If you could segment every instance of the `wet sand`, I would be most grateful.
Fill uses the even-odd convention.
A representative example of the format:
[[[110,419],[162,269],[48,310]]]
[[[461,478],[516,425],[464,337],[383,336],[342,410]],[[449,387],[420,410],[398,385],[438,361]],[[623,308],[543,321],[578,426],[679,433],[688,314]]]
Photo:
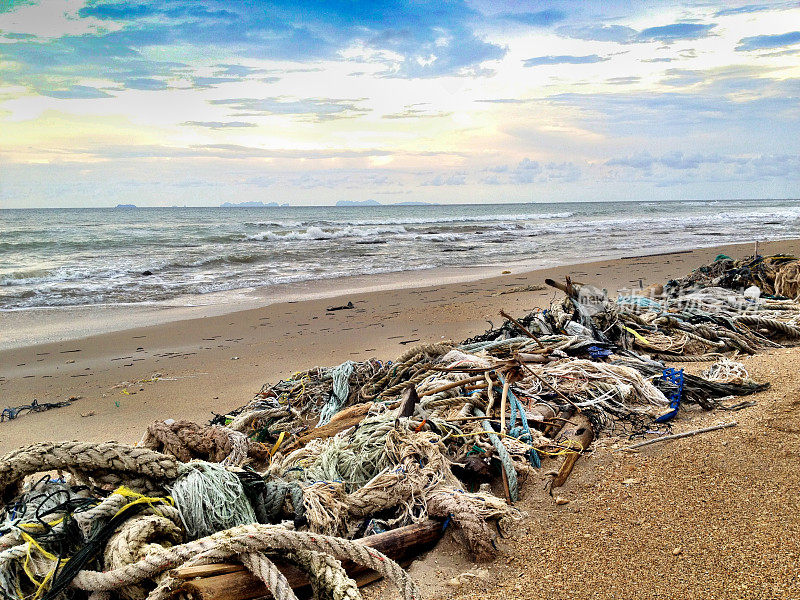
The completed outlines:
[[[263,384],[316,365],[325,366],[372,357],[392,359],[414,344],[448,339],[461,340],[502,322],[497,312],[502,309],[520,315],[562,296],[550,288],[524,292],[526,286],[542,286],[544,278],[562,279],[565,275],[603,287],[613,293],[681,276],[724,253],[738,258],[753,253],[750,243],[634,258],[601,261],[526,272],[518,272],[466,282],[415,287],[417,275],[409,273],[397,288],[300,301],[282,301],[258,308],[182,320],[0,351],[0,403],[4,407],[30,404],[34,400],[51,403],[79,396],[70,406],[36,414],[23,414],[16,420],[0,423],[0,453],[36,441],[65,439],[137,441],[148,424],[155,419],[173,418],[207,422],[214,412],[223,412],[248,402]],[[761,244],[762,253],[800,253],[798,240]],[[325,308],[353,302],[355,309],[329,312]],[[129,322],[120,316],[120,328]]]

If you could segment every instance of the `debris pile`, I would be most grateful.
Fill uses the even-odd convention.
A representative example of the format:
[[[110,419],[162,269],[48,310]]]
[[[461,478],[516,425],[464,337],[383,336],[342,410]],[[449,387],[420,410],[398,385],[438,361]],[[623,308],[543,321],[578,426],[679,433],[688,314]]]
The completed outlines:
[[[359,598],[358,584],[382,576],[393,581],[403,598],[419,597],[414,583],[398,564],[433,545],[447,527],[478,560],[496,553],[495,537],[521,517],[514,507],[524,480],[547,461],[555,468],[551,488],[563,485],[580,456],[598,435],[666,436],[683,403],[731,410],[730,397],[752,394],[768,386],[752,381],[736,356],[800,339],[800,303],[774,294],[796,279],[797,263],[783,257],[739,262],[724,258],[681,281],[611,300],[605,291],[572,281],[548,283],[564,291],[564,301],[518,319],[508,316],[503,325],[461,343],[447,342],[417,346],[390,362],[371,360],[308,370],[262,388],[250,403],[213,419],[209,425],[169,420],[152,423],[139,444],[44,443],[21,448],[0,459],[0,490],[5,506],[0,527],[0,592],[12,600],[49,600],[87,597],[161,600],[177,594],[202,600],[245,600],[270,594],[279,599],[296,598],[294,589],[308,584],[316,598]],[[686,374],[663,363],[694,359],[714,362],[701,376]],[[760,294],[746,294],[755,281]]]

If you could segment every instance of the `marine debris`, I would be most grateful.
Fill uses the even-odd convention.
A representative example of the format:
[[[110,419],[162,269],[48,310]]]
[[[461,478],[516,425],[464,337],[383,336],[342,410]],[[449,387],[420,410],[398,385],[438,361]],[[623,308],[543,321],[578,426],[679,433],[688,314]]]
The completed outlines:
[[[742,261],[723,258],[678,281],[611,299],[604,290],[569,280],[548,283],[564,292],[564,300],[516,319],[509,314],[501,326],[460,343],[444,342],[414,346],[392,361],[368,360],[310,369],[261,388],[252,401],[204,425],[168,419],[151,423],[139,444],[43,443],[21,448],[0,459],[0,493],[5,504],[0,531],[0,593],[11,600],[49,600],[87,597],[161,600],[174,595],[203,600],[243,600],[270,595],[291,600],[306,585],[316,598],[360,598],[358,585],[382,576],[393,582],[403,599],[419,598],[416,585],[399,565],[432,546],[447,528],[477,560],[496,555],[496,538],[522,517],[515,508],[526,478],[542,466],[553,470],[552,489],[564,485],[583,452],[601,435],[615,435],[630,439],[672,439],[671,425],[688,403],[707,409],[733,409],[730,398],[759,392],[769,384],[753,382],[737,357],[800,340],[800,303],[788,295],[797,279],[797,262],[788,257],[754,258]],[[689,361],[710,362],[703,375],[692,375],[669,365]]]

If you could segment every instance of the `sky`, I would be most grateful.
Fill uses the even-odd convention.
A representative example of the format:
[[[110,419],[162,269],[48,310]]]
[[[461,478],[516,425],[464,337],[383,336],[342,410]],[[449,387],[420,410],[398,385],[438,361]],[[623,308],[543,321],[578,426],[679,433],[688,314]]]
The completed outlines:
[[[216,206],[224,202],[262,201],[305,205],[333,204],[338,200],[463,203],[800,197],[800,2],[647,2],[607,0],[536,2],[510,1],[258,0],[0,0],[0,207],[168,205]]]

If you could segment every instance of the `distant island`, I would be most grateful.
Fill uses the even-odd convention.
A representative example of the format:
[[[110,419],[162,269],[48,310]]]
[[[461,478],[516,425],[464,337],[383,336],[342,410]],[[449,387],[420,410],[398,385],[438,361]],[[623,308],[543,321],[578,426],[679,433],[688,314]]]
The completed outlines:
[[[117,204],[115,208],[120,209],[133,209],[138,208],[136,205],[132,204]]]
[[[275,202],[264,203],[260,201],[245,201],[247,202],[236,203],[226,202],[220,205],[220,207],[228,208],[233,207],[288,207],[290,204],[279,204]]]
[[[409,201],[387,204],[383,204],[373,199],[362,200],[364,201],[344,200],[337,201],[335,207],[353,207],[376,206],[415,206],[438,205],[438,203],[425,202],[421,201]]]
[[[335,207],[352,207],[375,206],[380,206],[382,204],[373,199],[369,199],[361,201],[349,200],[341,200],[336,202]]]

